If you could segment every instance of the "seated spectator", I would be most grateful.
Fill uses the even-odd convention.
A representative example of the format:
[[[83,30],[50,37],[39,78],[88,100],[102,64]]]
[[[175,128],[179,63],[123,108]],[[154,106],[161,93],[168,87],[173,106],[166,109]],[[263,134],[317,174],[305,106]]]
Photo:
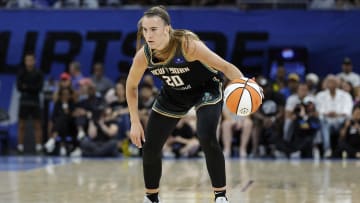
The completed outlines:
[[[144,129],[146,129],[147,123],[149,116],[149,114],[155,100],[155,95],[153,90],[153,86],[150,85],[146,83],[145,83],[141,85],[139,92],[139,113],[140,119],[144,127]]]
[[[72,89],[71,79],[71,75],[69,73],[65,72],[64,72],[60,74],[59,80],[55,89],[53,93],[53,101],[57,101],[58,99],[58,93],[59,89],[65,88],[69,88]],[[72,95],[74,100],[76,100],[77,95],[76,95],[74,91],[73,91]]]
[[[354,87],[353,94],[354,92],[354,103],[355,105],[360,104],[360,86],[358,87]]]
[[[260,156],[272,156],[275,149],[275,139],[283,137],[283,133],[284,113],[285,100],[283,95],[279,93],[274,91],[271,84],[266,78],[260,76],[256,78],[257,83],[263,88],[264,97],[263,102],[258,111],[252,114],[251,116],[253,120],[254,132],[253,130],[254,136],[253,135],[254,143],[253,150],[256,151],[254,155],[256,155],[259,153]],[[257,148],[259,143],[260,146],[259,149]]]
[[[72,93],[73,93],[72,89],[68,88],[61,88],[58,92],[58,98],[55,103],[51,118],[52,124],[52,128],[50,137],[46,143],[45,146],[47,152],[54,155],[69,155],[75,148],[77,144],[76,137],[76,127],[74,118],[73,113],[75,108],[75,104],[72,98]]]
[[[305,98],[313,98],[313,97],[309,95],[309,92],[307,84],[303,83],[302,83],[298,86],[296,94],[294,94],[287,98],[285,106],[285,114],[284,133],[284,139],[286,140],[290,140],[291,138],[291,132],[289,132],[289,128],[290,124],[296,117],[295,110],[294,112],[295,107],[303,102]]]
[[[350,0],[336,0],[336,8],[339,9],[344,10],[353,9],[355,6],[354,2]]]
[[[348,158],[360,158],[360,105],[356,105],[353,109],[351,118],[347,119],[344,124],[340,131],[340,136],[338,152],[337,152],[336,156],[339,157],[342,155],[342,152],[346,152]]]
[[[354,89],[351,83],[347,81],[344,80],[340,80],[340,83],[339,88],[343,90],[351,95],[352,99],[354,99]]]
[[[104,105],[104,101],[102,97],[98,94],[97,93],[94,85],[91,80],[87,79],[84,79],[80,81],[80,89],[79,94],[80,94],[75,108],[74,115],[76,120],[76,124],[78,132],[78,139],[81,139],[86,133],[88,125],[88,114],[97,115],[99,111]]]
[[[313,96],[315,96],[317,93],[319,89],[319,77],[314,73],[308,73],[305,78],[305,81],[308,87],[309,94]]]
[[[283,94],[286,100],[290,95],[296,93],[297,89],[297,88],[300,82],[300,78],[298,74],[294,73],[290,73],[288,76],[287,83],[285,87],[279,90],[279,93]]]
[[[278,92],[282,89],[286,87],[287,84],[286,79],[287,72],[285,68],[284,63],[280,62],[277,67],[275,73],[270,73],[270,79],[271,77],[273,91]]]
[[[153,91],[154,95],[158,95],[159,91],[159,90],[155,85],[154,78],[152,74],[145,74],[143,77],[142,84],[144,84],[152,86]]]
[[[170,157],[174,156],[179,157],[191,157],[195,156],[198,152],[200,147],[200,144],[198,138],[196,137],[192,128],[186,121],[186,119],[180,119],[174,130],[170,136],[168,138],[165,144],[163,149],[163,153],[165,157]]]
[[[289,141],[283,141],[279,140],[276,145],[278,149],[284,152],[289,156],[291,153],[295,152],[300,151],[300,158],[313,158],[313,147],[314,139],[317,133],[320,128],[320,121],[318,117],[318,113],[316,110],[315,104],[313,99],[304,99],[302,102],[296,105],[293,111],[293,117],[294,117],[291,121],[290,126],[288,126],[292,129],[288,132],[291,133]]]
[[[243,158],[247,158],[247,149],[251,134],[253,126],[253,123],[250,117],[240,117],[230,113],[228,109],[224,106],[223,111],[223,119],[221,125],[221,135],[223,147],[223,152],[225,157],[231,157],[232,153],[232,145],[234,138],[234,136],[238,137],[237,140],[242,140],[240,141],[239,150],[239,156]]]
[[[53,6],[53,7],[58,9],[63,8],[88,8],[95,9],[99,7],[98,1],[96,0],[82,0],[84,1],[78,0],[58,0]]]
[[[352,62],[350,58],[346,57],[347,58],[344,58],[341,68],[342,68],[342,71],[336,75],[336,76],[342,80],[350,82],[353,87],[355,87],[360,86],[360,75],[357,73],[353,72],[353,67]]]
[[[128,106],[125,95],[125,86],[122,82],[118,82],[115,87],[115,91],[116,100],[115,100],[110,103],[107,104],[112,108],[113,114],[113,115],[117,121],[118,127],[119,127],[117,139],[119,140],[119,148],[121,148],[123,153],[129,155],[138,155],[138,151],[136,154],[131,154],[129,151],[129,145],[131,145],[129,141],[130,123],[130,118]]]
[[[350,117],[353,106],[353,102],[352,98],[350,94],[344,91],[339,88],[339,80],[336,76],[332,75],[328,75],[325,80],[324,84],[326,89],[319,92],[316,96],[316,106],[318,110],[320,115],[321,127],[321,132],[323,140],[323,147],[325,152],[323,157],[331,157],[333,149],[337,143],[331,142],[331,140],[338,141],[338,133],[341,126],[347,117]]]
[[[118,127],[117,123],[112,114],[112,111],[110,107],[106,107],[102,110],[99,110],[99,115],[93,114],[89,114],[89,120],[88,135],[80,140],[80,145],[82,156],[87,157],[106,157],[110,156],[113,157],[118,155],[118,145],[117,147],[118,142],[116,138],[118,131]]]
[[[310,8],[313,9],[334,9],[336,5],[335,4],[336,1],[334,0],[312,0],[310,4]]]

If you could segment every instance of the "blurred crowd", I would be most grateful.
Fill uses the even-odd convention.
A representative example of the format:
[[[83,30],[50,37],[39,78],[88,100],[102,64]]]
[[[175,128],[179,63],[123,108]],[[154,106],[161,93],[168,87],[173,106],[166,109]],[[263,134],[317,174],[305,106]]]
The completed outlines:
[[[283,63],[278,64],[275,76],[271,77],[260,75],[254,78],[264,91],[264,100],[258,111],[250,116],[242,117],[236,116],[229,112],[224,104],[223,114],[218,126],[218,138],[223,150],[224,156],[229,158],[234,157],[248,158],[253,157],[284,158],[360,158],[360,76],[353,71],[353,65],[350,58],[344,58],[343,63],[339,65],[339,72],[322,78],[314,73],[308,73],[304,75],[288,72]],[[35,66],[35,57],[33,53],[25,54],[24,67],[19,73],[17,79],[17,87],[20,93],[19,110],[19,125],[17,150],[20,154],[24,153],[24,138],[29,132],[24,129],[26,120],[33,120],[33,126],[36,143],[34,147],[39,154],[70,156],[96,157],[141,156],[141,150],[132,145],[129,139],[130,121],[125,92],[126,74],[113,81],[104,74],[105,66],[101,63],[95,63],[92,68],[91,74],[84,73],[79,62],[73,61],[66,70],[56,78],[45,80],[43,75]],[[196,133],[196,111],[192,108],[185,117],[181,119],[167,141],[163,149],[163,157],[194,157],[203,156]],[[139,88],[139,112],[142,124],[146,128],[149,113],[159,91],[151,74],[145,74]],[[44,94],[48,104],[43,107],[39,94]],[[48,132],[42,132],[41,123],[46,123]]]
[[[169,6],[198,6],[235,7],[246,10],[251,9],[304,9],[339,9],[344,10],[360,8],[360,0],[302,0],[298,1],[286,0],[277,0],[273,1],[263,0],[193,0],[118,0],[0,0],[0,8],[27,8],[46,9],[50,8],[61,9],[73,9],[82,8],[87,9],[110,8],[137,7],[141,6],[160,5],[158,4]]]

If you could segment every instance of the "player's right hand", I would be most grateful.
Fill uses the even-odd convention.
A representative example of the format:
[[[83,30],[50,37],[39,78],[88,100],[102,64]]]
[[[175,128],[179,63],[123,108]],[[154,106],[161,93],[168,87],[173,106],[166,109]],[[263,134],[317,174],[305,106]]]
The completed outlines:
[[[142,141],[145,142],[145,137],[143,128],[140,122],[136,122],[131,124],[130,134],[130,138],[133,144],[137,146],[138,148],[142,148]]]

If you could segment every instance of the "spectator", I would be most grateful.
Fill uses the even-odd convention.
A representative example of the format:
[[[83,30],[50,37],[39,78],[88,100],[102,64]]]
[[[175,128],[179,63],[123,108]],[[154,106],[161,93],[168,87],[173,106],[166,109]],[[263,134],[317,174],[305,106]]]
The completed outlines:
[[[95,9],[99,7],[98,1],[96,0],[58,0],[53,6],[53,7],[58,9],[63,8],[86,8]]]
[[[93,65],[93,75],[91,78],[91,79],[95,85],[97,92],[101,93],[101,95],[104,95],[106,91],[113,87],[114,85],[114,83],[108,78],[104,75],[104,68],[102,63],[98,62]]]
[[[310,8],[313,9],[334,9],[335,7],[335,2],[337,1],[333,0],[312,0],[312,2],[310,4]]]
[[[41,92],[43,85],[44,81],[42,73],[35,68],[35,64],[36,62],[34,53],[27,53],[24,58],[24,62],[25,68],[22,68],[17,78],[17,88],[20,93],[19,112],[18,135],[18,144],[17,149],[19,153],[24,153],[24,140],[26,121],[28,119],[33,121],[34,130],[36,146],[36,152],[39,153],[42,151],[42,141],[41,118],[41,113],[40,100],[39,96]]]
[[[10,0],[0,0],[0,8],[4,8],[7,4],[9,1]]]
[[[99,115],[93,114],[89,114],[89,122],[88,135],[80,140],[80,147],[82,152],[82,156],[87,157],[94,157],[117,156],[118,154],[117,140],[116,137],[118,133],[118,126],[115,119],[112,115],[112,111],[110,107],[106,107],[103,109],[99,109]]]
[[[303,103],[303,102],[306,97],[311,98],[313,97],[307,93],[309,93],[308,86],[304,83],[300,84],[299,84],[296,95],[294,94],[287,98],[285,106],[285,114],[284,133],[284,139],[286,140],[290,140],[292,132],[289,132],[289,129],[290,125],[295,118],[296,120],[296,115],[294,110],[299,104]]]
[[[320,128],[320,122],[318,117],[318,113],[316,110],[314,100],[307,97],[302,102],[297,104],[293,110],[292,115],[293,113],[293,119],[289,122],[291,122],[290,126],[291,130],[289,132],[291,133],[289,140],[284,142],[277,142],[277,148],[285,152],[288,156],[294,152],[300,151],[300,158],[313,158],[313,147],[314,139],[317,133]]]
[[[360,75],[352,71],[353,66],[350,58],[346,57],[347,58],[344,58],[342,65],[342,72],[338,73],[337,76],[341,79],[347,81],[351,83],[353,87],[357,87],[360,86]]]
[[[64,72],[60,74],[59,81],[57,86],[53,94],[53,101],[57,101],[58,100],[59,90],[64,88],[68,88],[72,89],[72,88],[71,79],[71,75],[68,73]],[[72,90],[72,94],[74,101],[77,98],[75,92]]]
[[[300,78],[298,74],[294,73],[290,73],[287,78],[287,82],[286,86],[279,90],[279,93],[283,94],[286,100],[290,95],[296,93],[300,80]]]
[[[351,0],[337,0],[335,1],[336,5],[336,8],[339,9],[344,10],[353,9],[355,5],[354,4]]]
[[[32,0],[10,0],[6,2],[8,3],[7,4],[6,7],[9,8],[19,8],[23,9],[28,8],[34,8],[35,5],[34,4]]]
[[[223,146],[223,152],[225,157],[231,157],[232,153],[232,145],[233,137],[239,135],[239,140],[241,139],[239,147],[239,156],[243,158],[247,158],[247,149],[251,134],[253,126],[253,123],[250,117],[241,117],[234,115],[233,116],[225,106],[223,109],[223,120],[221,124],[221,134]]]
[[[347,153],[347,157],[352,158],[360,158],[360,106],[356,105],[353,109],[351,118],[348,118],[345,122],[344,126],[341,128],[340,133],[339,147],[337,155],[338,157],[341,156],[344,151]]]
[[[354,99],[354,89],[351,83],[347,81],[344,80],[340,80],[340,84],[339,88],[343,90],[351,95],[352,99]]]
[[[83,75],[81,71],[81,67],[79,62],[75,61],[74,61],[69,64],[69,72],[71,76],[71,82],[72,86],[75,91],[78,91],[80,87],[80,81],[85,78]]]
[[[155,100],[155,95],[153,90],[153,86],[150,85],[146,83],[145,83],[141,85],[139,93],[139,109],[140,119],[145,128],[146,128],[149,115],[150,111]]]
[[[191,157],[195,156],[198,152],[200,147],[200,143],[193,130],[189,123],[188,123],[186,118],[182,118],[184,119],[180,119],[171,135],[168,138],[164,146],[163,151],[163,155],[166,157],[171,157],[175,155],[177,157]]]
[[[272,156],[275,148],[275,144],[274,140],[282,136],[283,132],[284,114],[285,99],[283,95],[279,93],[274,91],[272,87],[268,80],[261,76],[256,78],[257,83],[263,88],[264,92],[264,97],[263,102],[258,111],[253,114],[252,115],[254,130],[254,147],[253,145],[254,151],[259,150],[260,155],[268,156]],[[262,147],[258,149],[258,144],[262,146]]]
[[[105,102],[104,101],[102,97],[96,93],[96,90],[94,85],[90,79],[84,79],[80,81],[81,89],[80,87],[81,93],[80,98],[76,104],[74,115],[76,120],[76,124],[78,132],[78,139],[81,139],[86,133],[88,125],[88,116],[89,114],[93,115],[98,116],[99,112],[99,108],[103,108]]]
[[[114,8],[119,7],[127,0],[99,0],[98,3],[100,7],[112,7]]]
[[[287,73],[285,67],[283,63],[279,63],[276,70],[276,73],[271,77],[272,81],[273,90],[276,92],[278,92],[282,89],[285,88],[287,83],[286,78]]]
[[[319,92],[316,96],[316,106],[318,109],[320,115],[321,127],[321,132],[323,140],[323,145],[325,152],[323,157],[330,157],[332,154],[331,138],[334,136],[336,141],[337,133],[340,129],[342,123],[345,121],[346,117],[350,117],[353,106],[353,101],[350,94],[340,89],[339,88],[339,80],[336,76],[332,75],[328,75],[325,81],[325,85],[326,89]]]
[[[360,104],[360,87],[354,87],[354,103],[355,105]]]
[[[305,81],[308,87],[309,95],[315,96],[317,93],[319,89],[319,77],[314,73],[308,73],[305,78]]]
[[[76,140],[76,127],[74,118],[73,114],[75,107],[75,103],[73,99],[73,90],[68,87],[66,88],[61,88],[58,92],[57,100],[55,102],[54,109],[52,113],[52,117],[51,118],[53,127],[52,128],[50,137],[46,143],[45,146],[48,153],[53,153],[54,151],[57,156],[60,148],[60,155],[69,155],[71,151],[75,149],[77,143]],[[58,147],[55,150],[56,143]]]
[[[125,86],[122,82],[118,82],[115,87],[116,92],[115,97],[116,95],[116,100],[109,103],[107,104],[112,108],[113,114],[117,122],[119,128],[118,133],[117,139],[119,140],[119,144],[122,149],[123,152],[128,152],[128,148],[126,149],[124,144],[129,144],[129,139],[130,123],[130,119],[128,105],[126,100],[125,91]],[[136,147],[133,148],[137,149]]]
[[[146,84],[152,86],[153,88],[154,95],[157,95],[159,92],[159,90],[155,85],[153,76],[151,74],[148,74],[144,75],[143,79],[142,84]]]

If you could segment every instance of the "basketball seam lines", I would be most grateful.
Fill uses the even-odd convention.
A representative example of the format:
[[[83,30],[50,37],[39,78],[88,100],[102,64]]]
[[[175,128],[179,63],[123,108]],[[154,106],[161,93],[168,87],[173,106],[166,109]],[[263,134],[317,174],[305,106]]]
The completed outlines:
[[[251,113],[253,109],[253,103],[252,94],[248,94],[250,95],[251,103],[252,104],[251,107]],[[250,85],[249,84],[249,88],[253,89],[254,91],[258,92],[255,88]]]
[[[241,89],[243,87],[238,87],[234,89],[228,96],[229,99],[233,93],[236,92],[237,89]],[[241,100],[241,96],[244,90],[243,90],[240,96],[240,99],[238,99],[238,102],[236,106],[236,115],[237,113],[238,107]]]
[[[236,113],[237,115],[238,111],[239,104],[241,100],[243,94],[246,89],[246,85],[247,85],[249,79],[248,78],[244,84],[243,91],[242,91],[240,96],[239,103],[237,105]],[[251,93],[250,96],[251,98]]]

